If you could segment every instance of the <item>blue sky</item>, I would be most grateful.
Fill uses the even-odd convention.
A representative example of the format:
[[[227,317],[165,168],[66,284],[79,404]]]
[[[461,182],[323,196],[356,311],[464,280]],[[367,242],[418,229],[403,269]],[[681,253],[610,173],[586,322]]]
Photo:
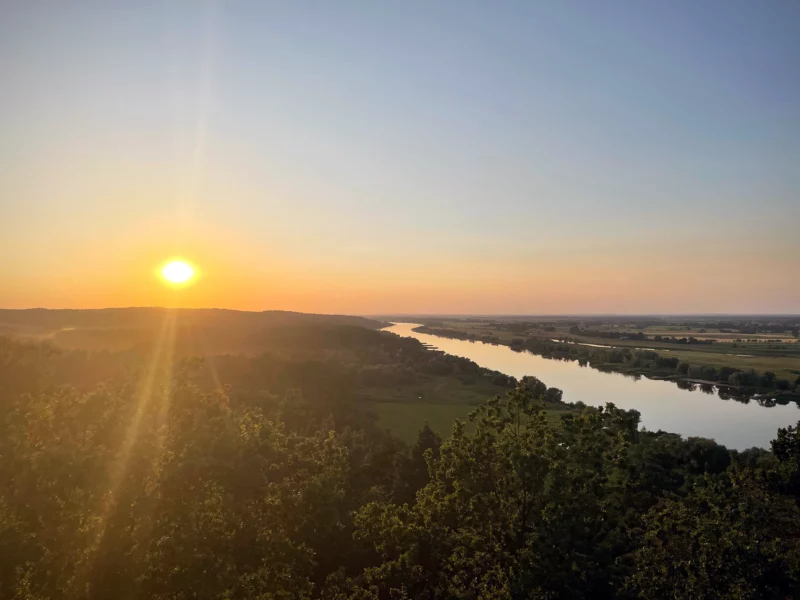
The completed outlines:
[[[222,302],[244,307],[358,311],[535,312],[581,311],[596,312],[797,311],[800,256],[800,4],[793,2],[229,2],[7,2],[0,9],[0,75],[9,87],[0,98],[0,227],[4,251],[22,257],[0,272],[13,291],[13,305],[123,303],[125,284],[112,277],[117,295],[104,295],[102,272],[138,282],[135,239],[169,238],[140,252],[194,252],[205,235],[226,240],[213,262],[230,274],[246,262],[249,283],[230,297],[199,293],[187,303]],[[594,262],[602,276],[596,297],[576,291]],[[641,289],[654,272],[666,289],[690,283],[681,297]],[[771,284],[757,296],[746,290],[752,270]],[[543,286],[561,286],[565,296],[540,300]],[[412,301],[396,285],[429,297],[429,303]],[[69,282],[75,294],[54,293],[55,282]],[[726,271],[733,282],[708,280],[711,272]]]

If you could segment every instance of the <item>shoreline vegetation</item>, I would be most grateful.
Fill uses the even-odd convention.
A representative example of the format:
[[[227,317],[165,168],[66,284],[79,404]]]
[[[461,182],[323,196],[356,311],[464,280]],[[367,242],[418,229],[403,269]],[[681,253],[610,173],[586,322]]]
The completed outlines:
[[[753,400],[766,406],[800,401],[800,369],[795,380],[778,376],[771,370],[761,371],[732,363],[713,366],[686,361],[666,348],[639,347],[621,344],[633,342],[640,344],[672,344],[695,347],[701,345],[707,348],[717,343],[713,339],[690,336],[648,336],[641,332],[632,333],[618,332],[610,335],[597,330],[586,330],[574,324],[561,331],[548,324],[537,328],[546,335],[519,335],[503,338],[497,328],[509,325],[485,322],[484,332],[451,326],[453,321],[446,326],[423,324],[414,328],[415,332],[466,341],[508,346],[513,351],[530,353],[550,359],[574,361],[604,372],[612,372],[635,378],[644,377],[655,380],[672,381],[681,389],[693,390],[698,389],[706,393],[717,393],[721,398],[747,402]],[[531,323],[511,324],[517,334]],[[800,344],[793,342],[783,343],[785,349],[795,345],[800,352]],[[781,338],[773,338],[763,344],[782,343]],[[743,353],[732,358],[749,358],[753,355]],[[733,346],[746,345],[744,341],[734,341]],[[591,343],[597,340],[609,343]]]

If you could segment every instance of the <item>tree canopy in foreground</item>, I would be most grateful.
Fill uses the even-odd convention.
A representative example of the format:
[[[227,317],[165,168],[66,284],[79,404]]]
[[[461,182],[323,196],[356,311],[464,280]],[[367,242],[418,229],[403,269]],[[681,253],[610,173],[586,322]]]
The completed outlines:
[[[779,430],[771,452],[755,449],[739,453],[708,440],[639,430],[638,414],[608,405],[602,410],[578,406],[555,423],[545,418],[546,401],[560,401],[560,394],[533,378],[476,408],[470,429],[458,421],[444,441],[426,426],[412,448],[380,429],[353,397],[353,388],[329,365],[284,354],[279,358],[226,357],[228,372],[240,372],[241,386],[221,385],[208,375],[210,360],[188,359],[143,367],[85,390],[41,381],[41,351],[9,341],[0,355],[3,385],[0,402],[0,597],[36,600],[64,598],[264,598],[426,598],[783,598],[800,596],[800,432],[794,427]],[[271,377],[253,377],[253,364]]]

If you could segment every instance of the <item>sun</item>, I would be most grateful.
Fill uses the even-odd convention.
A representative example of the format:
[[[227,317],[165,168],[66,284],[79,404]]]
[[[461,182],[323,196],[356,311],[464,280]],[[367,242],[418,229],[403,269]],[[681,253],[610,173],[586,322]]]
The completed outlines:
[[[181,285],[189,283],[195,277],[195,270],[193,266],[182,260],[170,260],[161,267],[160,274],[167,282],[174,284]]]

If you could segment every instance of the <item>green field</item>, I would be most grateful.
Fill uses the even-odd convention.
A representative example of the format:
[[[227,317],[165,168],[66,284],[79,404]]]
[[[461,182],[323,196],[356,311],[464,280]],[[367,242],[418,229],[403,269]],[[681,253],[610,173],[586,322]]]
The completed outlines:
[[[703,365],[717,368],[727,366],[744,370],[753,369],[759,372],[771,371],[775,373],[778,378],[783,378],[793,381],[800,375],[800,357],[766,356],[759,356],[747,357],[732,355],[725,352],[719,352],[687,350],[679,349],[663,353],[667,356],[677,356],[681,361],[696,365]],[[745,348],[742,353],[748,353]]]
[[[378,424],[381,428],[389,430],[409,444],[416,442],[418,432],[426,423],[435,431],[444,437],[452,431],[453,424],[456,419],[465,419],[477,406],[468,404],[449,404],[398,402],[371,402],[366,404],[369,410],[378,416]]]
[[[749,339],[767,340],[780,339],[786,342],[794,342],[796,338],[788,333],[745,333],[723,332],[715,329],[699,330],[695,328],[688,330],[684,327],[672,327],[655,326],[651,327],[646,327],[640,330],[649,336],[654,336],[659,335],[677,337],[692,336],[698,339],[711,339],[719,341],[733,341],[737,339]],[[617,331],[635,331],[629,328],[618,328]]]
[[[379,426],[390,431],[408,443],[414,443],[421,428],[427,423],[435,431],[444,437],[450,433],[455,419],[466,419],[470,412],[483,402],[494,396],[505,394],[509,389],[496,386],[484,378],[476,378],[466,384],[456,377],[426,377],[414,384],[385,388],[369,388],[360,390],[358,397],[367,409],[378,417]]]
[[[421,376],[418,382],[401,386],[387,387],[375,387],[365,388],[359,391],[358,396],[360,400],[380,402],[434,402],[438,404],[468,404],[477,405],[498,394],[503,395],[507,392],[508,388],[495,385],[485,377],[475,376],[463,380],[454,376],[435,377],[431,376]]]
[[[358,398],[368,410],[378,416],[378,423],[382,428],[387,429],[408,443],[416,441],[418,432],[426,423],[435,431],[444,437],[450,434],[455,419],[466,420],[469,414],[478,406],[490,398],[499,395],[504,395],[510,390],[493,384],[485,377],[476,377],[465,381],[453,376],[424,377],[414,384],[385,388],[366,388],[359,391]],[[558,422],[563,410],[548,411],[548,418]]]
[[[469,414],[477,407],[473,404],[440,404],[432,402],[371,402],[367,404],[368,409],[376,414],[378,418],[378,425],[390,431],[411,445],[416,441],[419,430],[427,423],[432,429],[444,437],[451,433],[454,421],[458,419],[466,420]],[[559,422],[561,415],[565,414],[565,410],[548,410],[547,415],[548,421],[555,423]],[[471,424],[467,423],[467,430],[471,430]]]

